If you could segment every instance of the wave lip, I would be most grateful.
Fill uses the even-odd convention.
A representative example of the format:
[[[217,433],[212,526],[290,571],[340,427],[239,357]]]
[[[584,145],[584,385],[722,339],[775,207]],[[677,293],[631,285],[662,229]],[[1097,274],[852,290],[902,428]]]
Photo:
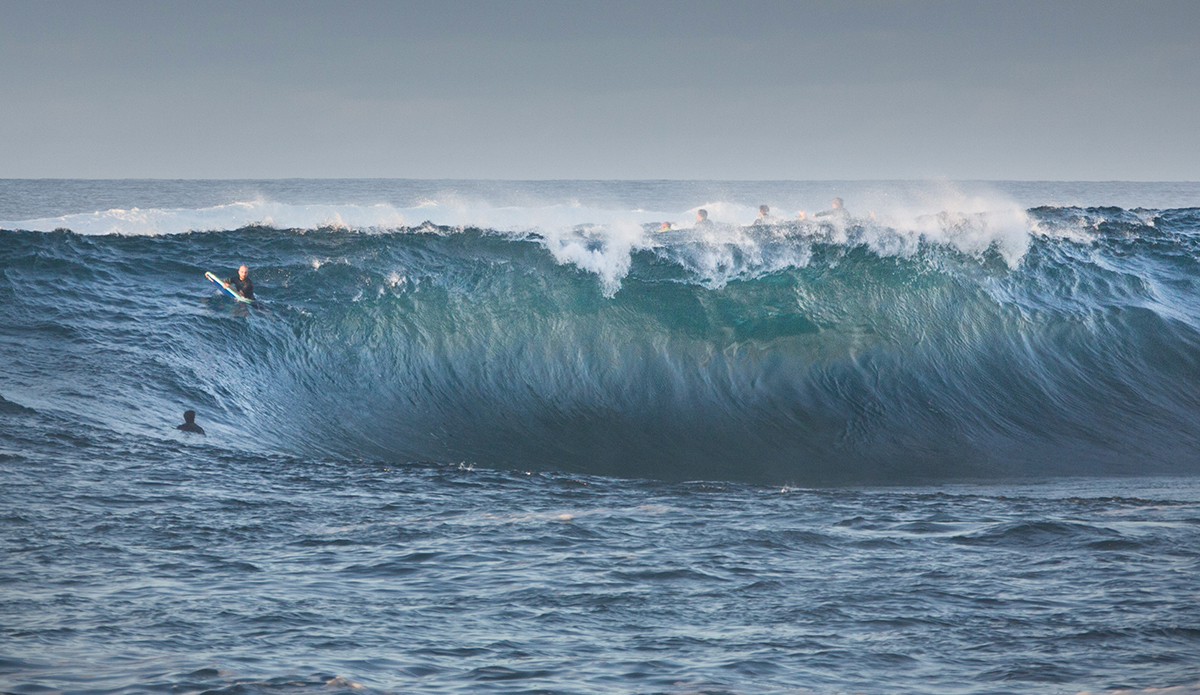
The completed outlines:
[[[472,230],[540,243],[559,264],[574,266],[599,278],[604,296],[616,295],[638,252],[653,251],[687,267],[711,286],[808,264],[814,244],[866,248],[881,256],[913,257],[924,244],[942,245],[973,257],[995,250],[1011,268],[1017,265],[1027,251],[1031,234],[1038,230],[1021,208],[1004,199],[959,197],[952,207],[931,213],[897,206],[856,219],[790,220],[767,226],[754,225],[755,211],[751,206],[717,202],[705,203],[715,226],[704,230],[694,226],[697,207],[684,210],[610,209],[563,203],[535,206],[498,206],[456,199],[428,200],[407,208],[390,205],[286,204],[259,199],[196,209],[177,208],[119,209],[2,223],[0,227],[45,232],[65,230],[86,236],[154,236],[246,230],[313,232],[321,230],[369,233],[427,233],[452,234]],[[672,225],[672,232],[657,233],[663,222]]]
[[[304,230],[327,229],[383,230],[404,228],[408,220],[400,210],[388,205],[362,206],[314,205],[290,205],[259,200],[233,203],[200,209],[115,209],[55,217],[0,223],[0,227],[46,232],[64,229],[86,236],[102,235],[149,236],[228,231],[254,227]]]

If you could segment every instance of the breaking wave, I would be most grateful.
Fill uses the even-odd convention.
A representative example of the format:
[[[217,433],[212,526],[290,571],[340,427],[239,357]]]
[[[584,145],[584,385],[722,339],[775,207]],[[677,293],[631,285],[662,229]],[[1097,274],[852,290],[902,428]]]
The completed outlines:
[[[1199,209],[1023,208],[992,200],[967,201],[933,214],[881,209],[852,218],[746,226],[755,210],[734,204],[709,203],[711,229],[693,227],[695,212],[619,211],[565,204],[535,208],[433,203],[409,207],[240,203],[201,209],[116,210],[3,224],[0,328],[8,337],[0,351],[13,367],[0,383],[4,399],[41,415],[73,418],[109,432],[167,438],[180,410],[196,409],[214,447],[334,457],[477,462],[483,465],[673,479],[726,479],[793,483],[888,482],[979,477],[1197,471],[1200,449]],[[250,264],[262,303],[249,311],[223,302],[203,279],[205,269],[227,275],[242,262]]]

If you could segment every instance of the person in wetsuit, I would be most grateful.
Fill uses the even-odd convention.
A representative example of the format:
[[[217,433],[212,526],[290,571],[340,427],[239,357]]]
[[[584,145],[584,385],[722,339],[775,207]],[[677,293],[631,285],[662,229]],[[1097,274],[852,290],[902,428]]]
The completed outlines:
[[[225,282],[247,299],[254,300],[254,291],[253,284],[248,275],[248,268],[245,264],[239,267],[237,276],[227,279]]]
[[[821,218],[848,219],[850,216],[847,210],[845,209],[843,200],[839,197],[835,197],[832,201],[830,210],[815,213],[812,218]]]
[[[753,223],[753,225],[772,225],[779,224],[782,220],[770,214],[770,209],[768,205],[761,205],[759,208],[759,216]]]
[[[195,411],[191,410],[187,410],[184,414],[184,418],[185,422],[177,427],[176,429],[186,432],[205,435],[205,430],[195,423]]]
[[[696,222],[693,228],[696,229],[708,229],[713,226],[713,222],[708,219],[708,212],[704,209],[698,209],[696,216]]]

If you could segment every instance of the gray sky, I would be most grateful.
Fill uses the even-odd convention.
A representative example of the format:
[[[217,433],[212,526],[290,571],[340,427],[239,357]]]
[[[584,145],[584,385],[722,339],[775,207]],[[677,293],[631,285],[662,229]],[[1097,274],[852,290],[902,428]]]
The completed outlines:
[[[1200,180],[1200,2],[900,2],[447,2],[39,2],[0,0],[0,177],[248,177],[815,179],[946,178],[959,179]]]

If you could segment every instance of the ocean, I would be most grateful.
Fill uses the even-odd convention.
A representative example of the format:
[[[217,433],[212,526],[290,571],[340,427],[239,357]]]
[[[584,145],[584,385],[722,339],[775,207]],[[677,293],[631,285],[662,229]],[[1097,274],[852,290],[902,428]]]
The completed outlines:
[[[1200,183],[271,180],[264,181],[0,180],[0,692],[9,693],[822,693],[1200,692]],[[230,278],[245,263],[259,300],[248,306],[221,296],[204,271]],[[205,436],[176,430],[191,409]],[[815,217],[839,196],[849,214]],[[777,219],[754,225],[761,204]]]

